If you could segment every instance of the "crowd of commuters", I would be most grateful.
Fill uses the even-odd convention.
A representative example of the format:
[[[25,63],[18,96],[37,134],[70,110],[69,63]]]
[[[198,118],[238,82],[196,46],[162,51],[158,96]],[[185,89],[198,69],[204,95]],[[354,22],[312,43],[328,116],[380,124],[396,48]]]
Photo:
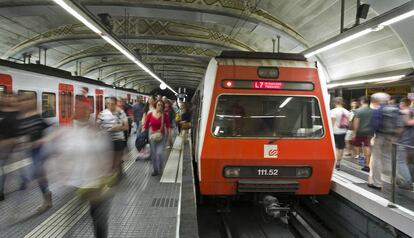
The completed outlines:
[[[369,173],[369,177],[368,186],[375,189],[382,189],[383,184],[381,174],[391,175],[392,169],[392,147],[393,143],[397,143],[396,156],[397,165],[396,172],[396,181],[398,188],[413,191],[414,163],[412,156],[414,151],[408,146],[414,146],[414,109],[409,99],[398,96],[391,96],[385,93],[374,93],[371,97],[364,96],[357,100],[352,100],[350,106],[350,110],[344,109],[344,100],[340,97],[334,98],[333,101],[334,108],[331,110],[330,115],[332,121],[337,160],[336,169],[340,171],[342,158],[346,155],[362,166],[361,170]]]
[[[77,188],[79,196],[90,204],[90,213],[93,221],[95,237],[107,237],[107,224],[113,188],[118,185],[123,176],[122,165],[125,151],[130,149],[127,142],[131,134],[147,133],[149,142],[147,146],[153,166],[153,176],[162,175],[162,167],[165,162],[164,150],[172,147],[172,140],[176,130],[180,130],[184,135],[191,126],[189,112],[185,110],[184,104],[173,101],[159,95],[150,97],[146,102],[143,97],[139,97],[134,104],[125,98],[108,97],[105,101],[105,109],[93,120],[90,113],[90,103],[88,97],[88,88],[84,87],[76,98],[72,124],[55,126],[43,118],[37,111],[36,100],[30,94],[0,94],[0,202],[5,199],[5,188],[7,172],[4,168],[11,163],[24,158],[31,158],[30,172],[19,170],[19,189],[24,191],[32,181],[36,181],[44,200],[36,212],[44,212],[53,206],[52,193],[49,188],[48,176],[52,169],[65,184]],[[49,161],[54,161],[55,167],[50,167]]]

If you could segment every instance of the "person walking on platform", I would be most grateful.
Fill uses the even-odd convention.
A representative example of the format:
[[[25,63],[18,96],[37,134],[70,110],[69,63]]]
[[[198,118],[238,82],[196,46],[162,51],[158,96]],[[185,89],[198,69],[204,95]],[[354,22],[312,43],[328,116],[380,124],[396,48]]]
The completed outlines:
[[[346,153],[345,156],[351,156],[356,155],[357,158],[359,155],[359,149],[357,146],[353,146],[352,143],[353,138],[355,133],[353,126],[354,113],[359,107],[359,103],[356,99],[352,99],[350,104],[349,119],[348,117],[349,122],[349,126],[345,136],[345,149]]]
[[[106,100],[106,104],[107,108],[99,114],[97,121],[98,126],[102,129],[110,133],[112,139],[114,155],[113,158],[113,169],[120,177],[122,173],[122,160],[125,147],[126,144],[125,141],[124,131],[128,130],[128,121],[126,116],[124,112],[117,107],[117,100],[115,97],[111,97]]]
[[[140,133],[142,125],[141,122],[144,112],[144,109],[145,105],[141,96],[140,95],[137,99],[137,101],[132,108],[133,114],[133,120],[136,126],[136,132]]]
[[[373,107],[372,124],[375,134],[370,169],[370,173],[368,182],[368,186],[375,189],[382,189],[382,180],[381,175],[382,173],[391,175],[391,161],[392,143],[396,142],[401,132],[403,125],[402,119],[400,115],[399,109],[396,104],[390,101],[390,95],[380,92],[382,93],[376,93],[371,96],[371,106]]]
[[[363,153],[364,157],[361,159],[359,154],[357,158],[366,163],[362,169],[362,170],[367,172],[371,171],[369,167],[371,154],[370,145],[371,138],[373,137],[374,133],[372,125],[372,110],[369,106],[369,101],[368,97],[364,96],[360,98],[361,107],[354,112],[355,116],[354,115],[353,126],[354,130],[353,141],[354,146],[357,147],[362,148]]]
[[[336,149],[337,162],[336,163],[336,169],[339,170],[340,168],[340,163],[342,159],[343,155],[343,150],[345,146],[345,137],[347,129],[349,125],[349,111],[344,108],[343,107],[343,101],[342,97],[335,97],[334,102],[335,108],[330,111],[331,118],[332,122]]]
[[[404,128],[398,141],[398,143],[403,144],[397,146],[397,179],[396,181],[399,188],[407,190],[413,190],[413,182],[411,174],[408,167],[408,155],[409,149],[401,145],[414,146],[414,112],[409,106],[410,102],[407,98],[403,98],[400,102],[400,110],[403,120],[404,124]]]
[[[17,143],[18,130],[19,126],[17,118],[18,112],[17,104],[15,95],[9,94],[0,95],[0,170],[0,201],[3,201],[5,199],[4,195],[4,191],[6,179],[6,174],[4,170],[4,166],[7,162],[15,147]]]
[[[164,104],[162,100],[158,100],[155,104],[156,106],[156,110],[148,113],[144,126],[144,130],[149,130],[149,136],[151,151],[151,155],[153,166],[153,171],[152,176],[156,176],[160,174],[162,169],[162,165],[164,160],[163,158],[164,142],[164,136],[168,136],[166,135],[171,134],[166,131],[170,130],[169,119],[168,114],[164,112]]]
[[[27,137],[26,142],[33,164],[33,178],[37,180],[43,196],[43,204],[36,210],[40,212],[44,211],[52,207],[52,194],[49,189],[47,175],[44,166],[47,156],[45,152],[42,139],[45,135],[45,131],[49,126],[36,111],[36,102],[34,96],[22,94],[19,99],[20,113],[18,117],[19,123],[19,136],[23,137]]]
[[[187,136],[189,129],[191,129],[191,114],[187,107],[185,103],[181,103],[179,104],[180,110],[180,119],[179,124],[181,132],[180,133],[184,140],[188,137]]]

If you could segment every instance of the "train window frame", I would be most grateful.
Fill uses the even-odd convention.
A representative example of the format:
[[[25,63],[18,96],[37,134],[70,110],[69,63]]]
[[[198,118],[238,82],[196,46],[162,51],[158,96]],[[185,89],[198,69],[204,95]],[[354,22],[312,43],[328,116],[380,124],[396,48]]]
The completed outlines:
[[[325,126],[324,119],[323,121],[324,116],[322,112],[323,108],[321,105],[319,98],[315,95],[287,94],[258,94],[250,93],[252,94],[238,93],[222,93],[217,95],[215,99],[215,103],[213,112],[211,116],[211,123],[210,127],[209,132],[213,138],[218,139],[247,139],[270,140],[278,139],[289,140],[322,140],[326,138],[328,128]],[[216,111],[219,99],[223,95],[246,96],[274,96],[297,97],[301,97],[314,98],[316,101],[320,111],[321,121],[322,125],[323,133],[320,137],[280,137],[276,136],[272,137],[261,137],[253,136],[249,137],[245,136],[217,136],[213,133],[215,114],[216,116]]]
[[[42,118],[51,118],[56,117],[57,113],[56,112],[56,101],[57,101],[56,97],[56,93],[50,92],[42,92],[41,97],[42,95],[42,113],[41,111]],[[54,99],[53,107],[52,105],[53,110],[51,110],[45,111],[44,108],[44,103],[43,96],[45,95],[53,95]],[[53,111],[53,115],[46,114],[47,111],[51,112]],[[48,96],[48,100],[49,102],[49,98]]]
[[[17,94],[20,96],[20,95],[25,94],[33,94],[34,96],[36,108],[37,109],[38,104],[37,93],[36,91],[30,90],[18,90]]]

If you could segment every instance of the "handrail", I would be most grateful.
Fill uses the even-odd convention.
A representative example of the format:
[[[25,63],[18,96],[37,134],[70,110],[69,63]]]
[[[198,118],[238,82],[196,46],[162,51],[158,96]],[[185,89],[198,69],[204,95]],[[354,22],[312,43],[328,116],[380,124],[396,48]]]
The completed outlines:
[[[388,207],[393,208],[397,208],[395,204],[395,199],[396,181],[396,158],[397,146],[400,146],[408,148],[414,149],[414,146],[407,145],[399,143],[393,142],[392,145],[392,171],[391,182],[392,190],[390,204],[389,202]]]

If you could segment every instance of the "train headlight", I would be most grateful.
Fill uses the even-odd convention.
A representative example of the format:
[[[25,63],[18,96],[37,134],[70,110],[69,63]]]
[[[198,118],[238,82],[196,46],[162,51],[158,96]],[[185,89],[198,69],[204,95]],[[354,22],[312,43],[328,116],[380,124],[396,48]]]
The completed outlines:
[[[240,168],[234,167],[228,167],[224,169],[224,177],[229,178],[236,178],[240,176]]]
[[[311,176],[312,171],[310,167],[299,167],[301,168],[296,168],[296,177],[299,178],[307,178]]]

